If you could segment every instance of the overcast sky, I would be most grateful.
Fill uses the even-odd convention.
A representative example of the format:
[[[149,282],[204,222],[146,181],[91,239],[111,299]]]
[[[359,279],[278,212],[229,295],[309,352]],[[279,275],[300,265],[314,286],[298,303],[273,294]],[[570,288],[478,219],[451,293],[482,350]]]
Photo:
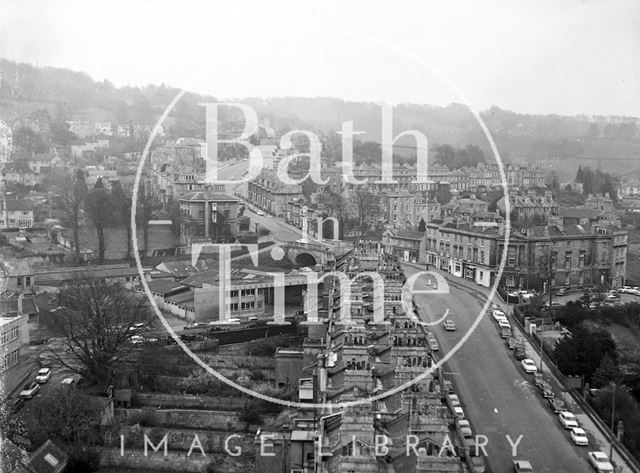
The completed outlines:
[[[375,1],[290,1],[221,2],[112,0],[99,2],[76,0],[0,0],[0,57],[36,64],[62,67],[84,71],[97,80],[107,79],[117,85],[169,84],[223,97],[265,96],[331,96],[351,100],[428,103],[438,105],[464,101],[456,86],[477,110],[495,105],[522,113],[597,114],[640,116],[640,2],[636,0],[596,1],[562,0],[498,0],[430,2]],[[450,79],[453,89],[442,77]]]

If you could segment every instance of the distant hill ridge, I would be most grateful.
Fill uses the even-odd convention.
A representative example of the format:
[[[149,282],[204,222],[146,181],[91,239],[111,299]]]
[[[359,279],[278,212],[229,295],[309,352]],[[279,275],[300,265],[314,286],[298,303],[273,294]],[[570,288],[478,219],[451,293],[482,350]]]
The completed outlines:
[[[0,119],[12,123],[41,108],[46,108],[53,119],[81,119],[97,121],[111,121],[118,124],[153,124],[180,89],[161,84],[142,87],[116,87],[108,81],[95,81],[85,73],[50,67],[41,67],[0,59]],[[640,160],[640,119],[634,117],[534,115],[521,114],[493,107],[481,113],[504,158],[517,161],[571,160],[574,168],[579,164],[596,166],[596,160],[616,160],[615,171],[628,172],[638,167],[634,159]],[[353,119],[355,129],[365,131],[362,141],[380,141],[380,109],[375,103],[350,102],[334,98],[279,97],[266,99],[250,98],[239,100],[254,106],[259,116],[277,130],[300,128],[324,131],[339,131],[342,122]],[[452,104],[445,107],[414,104],[402,104],[394,107],[394,133],[409,129],[416,129],[428,135],[430,147],[445,143],[457,146],[476,144],[489,154],[487,142],[473,116],[464,105]],[[171,136],[189,136],[204,137],[204,112],[199,103],[217,100],[213,97],[194,93],[186,93],[171,114],[165,126]],[[401,144],[412,145],[412,140],[408,139]]]

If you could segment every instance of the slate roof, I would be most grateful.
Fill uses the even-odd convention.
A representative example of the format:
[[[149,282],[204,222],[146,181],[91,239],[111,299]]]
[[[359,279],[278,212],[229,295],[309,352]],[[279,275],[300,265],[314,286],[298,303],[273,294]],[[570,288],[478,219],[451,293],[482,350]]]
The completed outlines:
[[[184,284],[176,282],[171,279],[158,279],[152,281],[148,283],[149,288],[152,293],[163,294],[168,294],[175,291],[179,291],[182,289],[188,289]]]
[[[35,473],[59,473],[63,471],[66,466],[68,458],[67,454],[50,440],[47,440],[44,444],[37,449],[30,457],[27,463],[28,468]]]
[[[235,198],[224,193],[220,193],[204,191],[197,191],[184,194],[180,199],[182,201],[204,201],[206,197],[207,200],[214,202],[238,202],[238,199]]]
[[[14,211],[33,210],[34,206],[33,202],[31,200],[23,199],[13,200],[15,199],[6,199],[4,202],[4,206],[5,210],[10,211]]]
[[[32,174],[36,173],[29,167],[27,163],[14,161],[13,162],[9,162],[4,165],[2,169],[3,172],[15,173]]]

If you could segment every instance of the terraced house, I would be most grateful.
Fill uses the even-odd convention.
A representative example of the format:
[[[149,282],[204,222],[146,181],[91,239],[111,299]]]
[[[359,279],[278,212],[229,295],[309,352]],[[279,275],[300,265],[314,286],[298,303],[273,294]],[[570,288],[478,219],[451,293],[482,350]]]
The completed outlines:
[[[614,226],[582,225],[549,225],[535,226],[521,230],[512,230],[507,248],[504,233],[504,225],[483,223],[471,225],[465,222],[431,222],[427,225],[425,241],[426,262],[457,277],[465,278],[489,288],[497,276],[503,253],[507,252],[500,286],[507,288],[521,288],[544,290],[549,283],[554,287],[582,288],[601,284],[612,287],[622,286],[625,280],[627,252],[627,232]]]

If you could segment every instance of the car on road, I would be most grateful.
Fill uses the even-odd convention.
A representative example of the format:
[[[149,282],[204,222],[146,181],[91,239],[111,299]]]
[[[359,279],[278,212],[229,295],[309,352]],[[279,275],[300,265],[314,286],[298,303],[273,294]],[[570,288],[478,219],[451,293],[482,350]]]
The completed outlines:
[[[533,473],[534,471],[532,467],[530,462],[525,460],[515,460],[514,463],[514,472],[519,473]]]
[[[462,436],[466,438],[472,437],[473,435],[470,425],[469,421],[465,419],[460,419],[458,422],[459,429]]]
[[[599,473],[613,473],[614,471],[613,465],[611,464],[607,455],[602,452],[598,451],[588,452],[589,461],[595,470]]]
[[[526,373],[531,373],[529,374],[537,373],[537,367],[535,363],[532,359],[526,358],[521,361],[521,363]]]
[[[140,344],[144,342],[144,338],[142,336],[138,335],[134,335],[130,337],[130,339],[131,343],[136,344]]]
[[[589,442],[588,439],[587,434],[585,430],[579,427],[573,427],[570,432],[570,436],[574,444],[582,446],[587,446]]]
[[[452,322],[454,321],[449,319],[444,322],[444,326],[445,330],[450,331],[454,331],[456,330],[456,326],[454,322]]]
[[[37,382],[33,381],[35,382],[27,383],[24,387],[24,389],[20,392],[19,396],[24,399],[30,399],[32,398],[39,392],[40,386]]]
[[[265,212],[260,209],[256,208],[254,211],[257,215],[261,216],[265,216]]]
[[[571,429],[575,427],[580,427],[575,416],[573,413],[566,411],[558,414],[560,422],[564,427],[566,429]]]
[[[37,376],[36,377],[36,382],[40,384],[46,383],[50,378],[51,376],[51,369],[49,368],[41,368],[38,372]]]
[[[567,292],[565,288],[559,288],[555,293],[556,296],[563,296],[567,294]]]

